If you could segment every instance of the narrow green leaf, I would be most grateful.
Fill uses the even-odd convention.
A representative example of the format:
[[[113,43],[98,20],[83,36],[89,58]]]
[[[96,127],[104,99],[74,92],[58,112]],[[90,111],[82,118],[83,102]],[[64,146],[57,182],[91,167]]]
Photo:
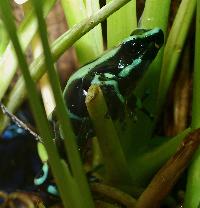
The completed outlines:
[[[16,71],[18,64],[12,44],[11,45],[11,41],[7,46],[3,56],[1,60],[0,61],[0,99],[2,98],[8,88],[13,77]],[[17,33],[23,50],[24,52],[33,37],[37,30],[37,22],[32,10],[31,9],[19,27],[17,31]],[[56,0],[44,0],[44,15],[46,16],[53,6],[55,4]]]
[[[195,48],[194,70],[193,81],[193,93],[192,114],[192,123],[191,125],[193,129],[200,128],[200,76],[200,57],[199,59],[200,51],[200,3],[198,0],[197,2],[196,19]],[[196,153],[189,169],[188,174],[186,190],[184,206],[185,208],[198,207],[199,207],[200,203],[200,173],[200,165],[199,167],[200,161],[200,148],[199,148]]]
[[[48,41],[46,24],[42,13],[42,5],[40,0],[32,0],[35,10],[38,21],[39,30],[40,36],[42,43],[43,48],[43,52],[45,56],[45,63],[50,83],[51,83],[53,93],[56,105],[56,109],[55,109],[58,120],[62,131],[62,135],[64,140],[65,147],[72,173],[74,179],[76,184],[77,182],[78,189],[74,192],[73,199],[76,199],[76,195],[79,196],[79,203],[77,203],[77,200],[72,201],[76,203],[74,207],[86,208],[90,208],[94,207],[93,201],[89,190],[89,186],[87,182],[86,177],[82,165],[76,142],[76,138],[72,130],[65,102],[62,93],[58,75],[54,67],[54,63]],[[70,199],[62,194],[63,203],[65,199]],[[58,183],[58,186],[61,187],[61,184]]]
[[[142,150],[136,157],[132,158],[129,162],[133,180],[134,180],[134,184],[136,184],[139,186],[146,186],[149,181],[153,176],[158,169],[175,153],[178,147],[186,136],[190,133],[191,129],[189,128],[188,128],[176,136],[167,140],[167,138],[153,138],[150,145]],[[158,142],[159,139],[159,144],[154,144]]]
[[[131,32],[137,28],[136,6],[136,0],[131,0],[130,2],[118,11],[112,15],[107,19],[107,47],[110,48],[115,46],[121,42],[124,38],[128,37],[131,33]],[[108,3],[112,1],[113,0],[107,0],[106,2]]]
[[[123,185],[130,185],[132,180],[129,171],[126,159],[125,160],[124,154],[122,150],[118,136],[111,118],[105,116],[108,111],[106,103],[104,99],[103,94],[99,86],[93,84],[89,89],[87,94],[86,101],[87,108],[95,130],[104,160],[106,172],[107,179],[109,183],[120,186]]]
[[[99,24],[92,30],[89,33],[92,39],[89,39],[93,42],[92,46],[94,49],[96,57],[103,53],[103,49],[104,51],[103,44],[102,29],[101,24]],[[99,0],[86,0],[86,4],[85,2],[86,7],[87,15],[90,16],[92,15],[100,9],[100,7]]]
[[[146,0],[145,3],[145,7],[139,23],[139,27],[142,28],[147,29],[151,29],[155,27],[158,27],[162,29],[164,33],[166,33],[168,20],[169,12],[169,11],[171,0],[166,0],[162,1],[162,5],[159,0]]]
[[[80,65],[82,65],[94,59],[102,53],[103,45],[101,30],[99,25],[88,33],[75,43],[75,47]],[[85,18],[90,16],[92,11],[92,13],[97,11],[98,7],[97,8],[97,3],[89,12],[89,6],[93,6],[91,5],[95,3],[87,2],[87,10],[84,3],[82,0],[61,0],[66,18],[66,19],[70,28],[74,25],[80,22]]]
[[[59,188],[63,201],[65,207],[72,207],[69,199],[66,201],[66,195],[69,195],[69,191],[65,186],[66,182],[71,180],[71,176],[69,173],[69,169],[64,169],[60,162],[59,155],[53,140],[53,134],[51,130],[43,107],[40,101],[40,98],[37,92],[36,86],[34,82],[31,77],[26,59],[23,53],[23,51],[16,33],[16,28],[13,19],[10,5],[8,0],[4,0],[0,5],[0,10],[2,14],[2,18],[6,27],[8,33],[13,44],[19,64],[26,86],[27,90],[29,91],[28,95],[30,102],[31,107],[36,123],[37,127],[42,138],[49,156],[49,161],[51,165],[53,173],[54,173],[56,182],[59,184],[58,188]],[[71,189],[70,192],[71,194]]]
[[[171,30],[168,37],[165,48],[161,73],[159,88],[158,97],[157,112],[159,113],[164,104],[169,87],[175,71],[178,61],[180,57],[181,51],[184,45],[190,25],[192,19],[195,11],[196,5],[196,0],[183,0],[180,5],[172,26]]]
[[[0,46],[0,62],[2,57],[2,56],[5,50],[9,40],[8,39],[7,32],[6,34],[5,28],[1,19],[0,20],[0,41],[1,39]]]

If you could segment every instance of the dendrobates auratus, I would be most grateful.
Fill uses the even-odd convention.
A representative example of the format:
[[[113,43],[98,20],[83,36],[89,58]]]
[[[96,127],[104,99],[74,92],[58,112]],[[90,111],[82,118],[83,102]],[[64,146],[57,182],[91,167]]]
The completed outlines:
[[[103,55],[92,62],[83,66],[70,77],[64,90],[64,96],[68,110],[69,116],[71,120],[73,129],[77,137],[77,142],[80,149],[83,148],[88,139],[94,135],[94,131],[91,124],[86,106],[85,101],[89,87],[93,84],[100,85],[107,103],[110,116],[113,120],[122,119],[124,114],[123,107],[131,97],[130,96],[138,82],[144,75],[148,67],[156,56],[164,41],[164,36],[162,30],[158,28],[150,30],[138,29],[133,32],[131,36],[122,41],[118,46],[104,53]],[[46,179],[49,178],[49,167],[45,164],[41,175],[34,181],[39,185],[46,184]],[[49,185],[48,189],[52,194],[56,194],[56,187]]]
[[[64,96],[75,133],[78,139],[78,145],[84,143],[86,139],[91,137],[94,133],[89,120],[89,117],[85,103],[85,99],[87,94],[88,88],[93,84],[100,85],[107,103],[110,116],[114,120],[121,119],[123,116],[123,106],[128,99],[131,93],[136,86],[138,81],[142,78],[149,65],[156,56],[164,40],[163,32],[160,29],[156,28],[151,30],[138,29],[133,32],[131,36],[123,40],[121,44],[105,53],[94,61],[84,66],[71,76],[66,85],[64,92]]]
[[[109,114],[113,120],[123,119],[124,110],[123,106],[127,104],[129,99],[131,99],[130,95],[135,88],[138,82],[144,75],[149,65],[155,58],[164,41],[164,36],[162,30],[155,28],[156,29],[149,30],[139,29],[134,31],[131,36],[122,41],[118,46],[106,52],[100,57],[90,63],[85,65],[72,75],[68,81],[64,91],[64,96],[69,114],[75,134],[77,137],[77,143],[80,148],[84,148],[85,144],[89,138],[95,135],[89,117],[85,103],[85,99],[89,88],[92,84],[100,85],[107,103]],[[50,194],[57,195],[57,190],[53,183],[50,183],[51,177],[47,163],[44,163],[41,174],[35,180],[35,184],[41,187],[45,187]]]

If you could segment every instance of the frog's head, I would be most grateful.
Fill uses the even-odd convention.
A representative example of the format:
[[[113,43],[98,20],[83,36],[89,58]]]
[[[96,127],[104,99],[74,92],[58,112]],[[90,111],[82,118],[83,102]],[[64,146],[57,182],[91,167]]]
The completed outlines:
[[[124,40],[122,44],[122,49],[126,54],[127,57],[131,57],[129,58],[132,59],[140,58],[144,60],[153,60],[157,54],[159,50],[162,46],[164,41],[164,35],[161,29],[157,28],[149,30],[142,29],[138,29],[133,32],[130,37]]]
[[[119,85],[120,87],[120,91],[124,94],[128,94],[135,87],[137,83],[142,77],[147,70],[149,65],[153,60],[156,56],[159,50],[162,46],[164,41],[164,37],[163,33],[161,29],[155,28],[156,29],[149,30],[139,29],[133,32],[131,36],[123,41],[117,55],[118,55],[119,64],[118,65],[118,77],[120,77]]]
[[[148,29],[150,30],[144,29],[138,29],[134,30],[131,34],[132,38],[136,38],[135,37],[137,38],[135,39],[140,38],[146,41],[147,42],[151,42],[151,41],[155,42],[155,45],[156,43],[158,48],[159,48],[163,45],[164,39],[164,35],[161,29],[159,28],[155,28],[153,29]]]

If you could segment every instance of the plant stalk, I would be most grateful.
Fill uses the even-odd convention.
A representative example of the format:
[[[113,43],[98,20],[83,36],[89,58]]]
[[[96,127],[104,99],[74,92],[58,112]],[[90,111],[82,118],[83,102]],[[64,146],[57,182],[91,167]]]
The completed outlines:
[[[4,0],[0,5],[1,12],[2,16],[4,22],[8,33],[13,44],[14,49],[15,49],[18,60],[24,79],[27,89],[29,92],[28,96],[30,101],[32,111],[38,128],[41,136],[42,137],[49,156],[49,161],[51,165],[53,172],[55,175],[55,179],[59,186],[60,193],[63,199],[63,203],[65,207],[72,207],[71,201],[66,199],[66,195],[70,196],[72,192],[69,194],[65,184],[67,184],[67,181],[71,182],[71,176],[68,169],[63,169],[58,155],[59,155],[53,141],[53,134],[50,129],[48,121],[43,107],[40,101],[35,84],[31,77],[25,57],[18,38],[16,32],[15,24],[14,23],[10,6],[8,0]]]
[[[109,115],[106,115],[108,111],[107,106],[104,99],[103,94],[99,86],[93,84],[89,89],[86,99],[86,103],[87,109],[94,127],[98,140],[104,161],[105,165],[107,181],[112,184],[117,186],[131,184],[131,178],[128,167],[127,162],[124,156],[114,125]]]
[[[14,49],[11,42],[9,42],[0,61],[0,99],[3,97],[10,84],[13,77],[16,71],[18,64]],[[37,30],[37,22],[32,10],[29,10],[29,12],[26,16],[22,23],[20,25],[17,31],[18,36],[20,40],[20,43],[22,47],[23,51],[25,51],[33,37]],[[45,18],[53,6],[55,4],[56,0],[44,0],[43,3],[44,8],[44,12]]]
[[[200,77],[200,57],[199,59],[200,53],[200,2],[198,1],[197,1],[196,19],[196,23],[195,44],[195,50],[194,65],[193,86],[193,93],[192,114],[192,121],[191,126],[194,130],[195,129],[200,127],[200,92],[200,81],[199,83]],[[200,206],[200,197],[199,199],[200,191],[200,176],[199,178],[200,170],[200,147],[195,154],[188,172],[186,191],[184,205],[185,208],[198,207]]]

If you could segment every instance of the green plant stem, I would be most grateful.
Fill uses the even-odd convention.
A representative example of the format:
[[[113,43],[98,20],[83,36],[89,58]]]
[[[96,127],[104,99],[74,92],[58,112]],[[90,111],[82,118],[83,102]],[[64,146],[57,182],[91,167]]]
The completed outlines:
[[[136,157],[132,158],[129,162],[129,164],[134,164],[130,168],[134,184],[138,184],[142,186],[146,186],[149,181],[153,176],[158,169],[175,153],[178,147],[186,136],[188,135],[191,130],[192,129],[188,128],[176,136],[167,141],[166,142],[166,138],[163,138],[164,142],[158,146],[154,147],[152,144],[148,149],[146,149]],[[154,138],[154,140],[158,139],[159,138]],[[151,143],[153,142],[152,140]]]
[[[5,28],[1,19],[0,17],[0,41],[1,39],[0,48],[0,62],[1,60],[1,59],[5,50],[9,40],[8,39],[7,32],[6,34]]]
[[[69,30],[57,39],[52,45],[51,50],[53,58],[54,62],[55,61],[72,45],[81,37],[103,20],[113,13],[128,2],[131,0],[115,0],[110,3],[102,8],[91,16],[87,18],[80,23],[74,26]],[[26,95],[26,90],[23,79],[22,78],[17,81],[17,82],[15,86],[9,95],[8,98],[6,105],[7,109],[11,112],[13,112],[17,109],[24,99]],[[35,60],[31,65],[30,70],[31,68],[31,74],[34,80],[38,81],[45,72],[44,62],[44,58],[45,57],[41,56]],[[8,118],[1,116],[0,119],[1,126],[0,127],[0,133],[5,128],[8,122]]]
[[[103,51],[103,41],[102,36],[101,25],[99,25],[93,29],[85,35],[78,40],[74,45],[76,50],[77,55],[80,65],[82,65],[98,57]],[[80,22],[85,18],[91,15],[91,9],[88,14],[88,12],[84,3],[83,0],[61,0],[61,1],[64,11],[65,16],[68,24],[70,28],[74,25]],[[92,13],[96,12],[99,8],[99,5],[98,0],[96,1],[91,1],[90,4],[94,5]],[[87,4],[89,4],[88,2],[87,0]]]
[[[163,0],[161,5],[159,0],[147,0],[145,3],[145,7],[139,25],[140,29],[141,28],[149,29],[157,27],[161,28],[163,31],[166,38],[166,34],[168,19],[170,9],[170,5],[171,1],[169,0]],[[150,97],[146,102],[150,112],[154,113],[155,109],[155,101],[156,101],[158,85],[160,77],[161,68],[163,53],[163,47],[158,54],[156,58],[151,65],[142,83],[141,82],[142,88],[143,90],[148,89],[150,92]]]
[[[41,136],[42,137],[49,156],[49,161],[51,165],[56,181],[59,185],[58,187],[61,195],[63,199],[63,203],[65,207],[73,207],[69,199],[67,201],[65,197],[71,195],[72,191],[67,190],[66,186],[67,182],[71,182],[71,177],[68,169],[64,169],[60,161],[56,147],[53,141],[53,134],[50,130],[49,124],[47,119],[45,113],[44,109],[40,101],[40,99],[37,93],[36,87],[31,77],[26,60],[21,47],[16,33],[16,29],[13,21],[11,9],[9,4],[7,0],[1,2],[0,6],[2,17],[16,53],[20,67],[22,73],[26,84],[27,89],[30,93],[28,94],[31,106],[32,111],[38,128]]]
[[[133,30],[137,28],[136,6],[136,2],[135,0],[131,0],[130,2],[118,11],[111,15],[107,20],[107,48],[111,48],[115,46],[120,43],[123,39],[129,36]],[[106,3],[111,2],[111,0],[107,0]]]
[[[71,29],[57,39],[54,44],[58,44],[59,42],[62,41],[62,48],[60,43],[60,50],[58,50],[58,53],[60,54],[63,50],[63,48],[66,50],[68,47],[65,46],[69,44],[69,41],[71,41],[71,45],[81,37],[101,22],[106,19],[109,16],[122,7],[121,7],[128,3],[130,0],[114,0],[110,2],[110,3],[103,7],[92,15],[91,16],[84,19],[84,20],[79,23],[73,26]],[[70,39],[69,36],[72,36],[73,35],[73,37],[71,37],[71,40],[69,40]],[[69,34],[69,36],[67,34]]]
[[[162,67],[160,80],[158,97],[157,108],[157,115],[161,112],[163,105],[166,99],[166,95],[167,93],[172,79],[179,59],[181,54],[182,49],[185,42],[190,25],[193,16],[195,11],[196,5],[196,0],[183,0],[180,5],[170,32],[166,44],[164,52],[163,62]]]
[[[11,81],[16,71],[18,64],[16,56],[11,41],[7,46],[0,62],[0,99],[3,97],[10,84]],[[25,50],[29,44],[37,30],[37,22],[32,10],[31,9],[23,21],[20,25],[17,31],[17,32],[23,51],[25,51]],[[56,0],[44,0],[43,2],[44,10],[44,16],[48,16],[47,15],[53,6],[55,4]]]
[[[195,50],[194,65],[193,84],[193,91],[192,110],[192,121],[191,126],[194,130],[195,129],[200,127],[200,92],[199,94],[200,90],[200,57],[199,59],[200,53],[200,3],[198,0],[197,3],[196,25],[195,42]]]
[[[50,84],[49,81],[47,73],[45,73],[41,78],[39,82],[40,89],[42,97],[42,98],[44,105],[47,116],[49,116],[51,114],[55,107],[55,101],[53,95],[52,89]],[[42,47],[39,35],[40,34],[36,33],[32,40],[31,44],[32,50],[32,52],[34,59],[38,58],[38,57],[42,52]]]
[[[86,105],[96,133],[104,161],[105,165],[106,175],[108,182],[114,185],[119,185],[117,186],[131,184],[131,179],[127,163],[125,158],[114,126],[111,117],[104,117],[108,111],[102,92],[99,86],[93,85],[89,88],[86,100]]]
[[[52,90],[50,84],[48,80],[48,77],[46,72],[40,80],[40,88],[43,101],[45,109],[47,116],[52,112],[55,107],[55,102],[53,96]],[[39,35],[37,32],[33,37],[31,43],[31,47],[33,58],[34,59],[38,58],[38,57],[42,52],[42,47]],[[30,1],[29,1],[23,4],[23,10],[25,15],[27,15],[29,12],[31,8],[32,10],[32,5]]]
[[[168,20],[169,12],[169,10],[171,2],[170,0],[163,0],[161,5],[159,0],[148,0],[145,2],[145,6],[143,14],[142,13],[141,19],[138,26],[140,28],[151,29],[155,27],[158,27],[162,29],[164,33],[166,33]]]
[[[96,54],[98,56],[103,52],[104,48],[103,38],[102,31],[102,27],[100,23],[99,25],[98,25],[92,30],[91,35],[93,35],[92,40],[94,42],[93,44],[93,48],[95,48]],[[90,16],[92,15],[100,9],[100,5],[99,0],[95,1],[91,0],[86,0],[85,4],[86,6],[87,15]]]
[[[199,83],[200,77],[200,57],[199,59],[200,51],[200,3],[198,0],[197,2],[196,18],[195,49],[194,69],[193,82],[193,93],[192,114],[192,122],[191,126],[194,130],[195,129],[200,127],[200,92],[200,81]],[[199,207],[200,203],[200,196],[199,198],[200,192],[200,176],[199,178],[200,172],[200,165],[199,167],[200,161],[200,148],[199,148],[196,153],[189,169],[187,181],[186,192],[184,206],[185,208],[198,207]]]
[[[51,87],[49,83],[47,74],[45,73],[41,79],[40,82],[40,88],[43,101],[47,117],[51,113],[55,107],[55,103],[52,92]],[[31,48],[33,56],[34,59],[38,57],[42,52],[42,47],[40,39],[38,32],[34,35],[34,36],[31,42]],[[43,144],[39,142],[38,141],[37,147],[37,151],[40,158],[43,163],[47,162],[48,160],[48,156],[45,148]],[[25,15],[27,15],[32,7],[31,1],[29,1],[23,4],[23,10]]]
[[[79,198],[78,198],[81,202],[81,207],[86,208],[90,208],[94,207],[88,184],[85,176],[80,157],[76,143],[76,138],[72,130],[66,106],[62,93],[60,85],[58,76],[54,67],[54,62],[51,53],[48,41],[47,34],[46,26],[44,18],[43,18],[41,0],[33,0],[32,3],[33,3],[38,21],[39,31],[42,42],[44,55],[45,55],[45,61],[48,74],[49,80],[51,84],[56,104],[56,114],[58,118],[59,123],[61,127],[63,137],[66,151],[69,161],[70,166],[72,171],[72,174],[78,186],[80,191]]]

